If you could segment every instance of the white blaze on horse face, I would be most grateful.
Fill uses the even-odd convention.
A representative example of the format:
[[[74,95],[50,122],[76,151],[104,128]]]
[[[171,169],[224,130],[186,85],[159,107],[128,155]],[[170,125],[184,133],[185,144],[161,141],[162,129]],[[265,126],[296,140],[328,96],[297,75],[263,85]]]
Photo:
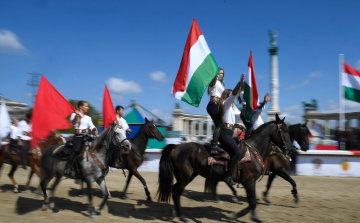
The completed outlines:
[[[120,138],[119,139],[119,142],[122,142],[122,145],[120,146],[128,146],[126,147],[131,148],[131,142],[130,144],[129,140],[126,139],[126,131],[122,128],[117,127],[115,131],[118,133],[116,137]]]

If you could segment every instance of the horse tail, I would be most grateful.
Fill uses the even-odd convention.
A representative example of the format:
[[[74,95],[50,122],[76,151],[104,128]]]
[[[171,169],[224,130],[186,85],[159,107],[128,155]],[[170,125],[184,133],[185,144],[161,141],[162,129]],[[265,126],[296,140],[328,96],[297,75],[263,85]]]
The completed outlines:
[[[158,196],[158,202],[164,202],[169,203],[170,201],[170,197],[172,192],[173,180],[174,171],[171,159],[171,153],[176,146],[176,145],[173,144],[169,144],[163,149],[159,167],[159,175],[158,182],[159,184],[156,196]]]
[[[217,181],[215,180],[210,176],[208,179],[207,177],[205,182],[204,189],[204,193],[209,193],[215,195],[216,185],[217,187]]]

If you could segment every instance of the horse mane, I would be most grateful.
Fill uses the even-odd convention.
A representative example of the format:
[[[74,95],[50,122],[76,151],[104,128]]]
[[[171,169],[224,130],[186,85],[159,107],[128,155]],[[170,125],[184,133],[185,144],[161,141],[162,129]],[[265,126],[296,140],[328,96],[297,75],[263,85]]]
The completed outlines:
[[[261,125],[254,131],[253,135],[257,134],[259,132],[263,131],[262,129],[266,128],[268,125],[272,124],[272,123],[277,125],[277,122],[275,121],[270,121]],[[282,126],[282,127],[285,131],[289,131],[288,127],[283,121]]]
[[[289,132],[291,139],[295,140],[296,139],[302,137],[301,125],[299,122],[298,124],[290,125],[289,128]]]
[[[91,150],[93,149],[97,149],[101,148],[102,143],[106,138],[108,134],[111,129],[111,126],[106,129],[94,140],[93,145],[91,149]]]

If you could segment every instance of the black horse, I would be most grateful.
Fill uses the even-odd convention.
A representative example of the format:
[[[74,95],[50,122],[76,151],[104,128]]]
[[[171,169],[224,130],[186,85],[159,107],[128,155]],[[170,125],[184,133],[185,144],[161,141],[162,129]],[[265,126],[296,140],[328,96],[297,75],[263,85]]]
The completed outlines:
[[[268,181],[265,192],[263,192],[263,198],[269,205],[273,205],[267,198],[268,193],[271,186],[272,182],[276,176],[279,176],[291,184],[293,188],[291,192],[295,199],[295,204],[300,204],[299,202],[296,182],[295,182],[285,170],[290,166],[291,160],[289,157],[281,153],[277,153],[274,155],[269,157],[269,168],[271,173],[269,176]],[[289,131],[291,139],[297,141],[303,151],[307,151],[309,148],[309,138],[308,138],[311,134],[306,124],[299,124],[301,123],[289,126]]]
[[[144,179],[139,173],[137,169],[142,163],[144,159],[143,156],[147,147],[148,142],[149,138],[155,139],[159,141],[163,141],[164,137],[162,133],[158,130],[154,123],[149,121],[145,117],[145,122],[140,129],[134,138],[131,139],[132,148],[129,152],[129,154],[122,157],[123,163],[121,164],[124,169],[128,169],[129,171],[125,187],[123,192],[126,199],[127,199],[126,192],[128,188],[131,179],[133,175],[140,180],[143,185],[148,201],[152,201],[148,188]]]
[[[207,181],[205,191],[213,191],[217,181],[222,181],[226,175],[224,166],[220,165],[209,166],[208,161],[209,155],[204,145],[196,143],[187,143],[178,145],[167,145],[164,149],[160,160],[159,175],[159,186],[157,192],[159,202],[169,202],[171,193],[174,202],[175,210],[174,214],[179,217],[183,222],[188,222],[185,217],[181,212],[180,197],[186,186],[198,175],[203,176]],[[292,147],[291,141],[286,124],[276,114],[276,121],[269,122],[261,126],[256,130],[251,138],[245,141],[248,145],[256,151],[263,160],[268,152],[268,145],[272,142],[281,148],[285,150]],[[256,215],[256,200],[255,185],[256,181],[263,173],[264,169],[257,157],[254,153],[250,153],[251,162],[241,164],[240,177],[236,177],[236,181],[242,184],[246,190],[249,206],[239,212],[233,214],[235,219],[245,215],[252,210],[252,221],[261,222]],[[174,174],[177,181],[173,186],[173,178]]]
[[[268,181],[265,192],[263,192],[263,198],[269,205],[273,205],[267,198],[268,193],[271,186],[272,182],[276,176],[279,176],[290,183],[293,188],[291,191],[295,199],[295,203],[300,204],[299,202],[296,182],[295,182],[285,170],[290,167],[291,159],[288,155],[278,151],[278,152],[272,154],[268,157],[266,162],[269,170],[269,176]],[[309,149],[309,141],[308,136],[312,136],[310,132],[305,123],[305,124],[299,124],[288,126],[291,140],[294,141],[294,140],[298,142],[301,148],[301,150],[306,151]],[[236,202],[237,200],[237,193],[233,186],[229,186],[232,191],[234,196],[232,200]],[[216,201],[221,202],[220,198],[216,194],[216,186],[213,192],[213,196]],[[271,150],[272,148],[271,144],[269,150]],[[293,152],[293,150],[289,150],[288,152]]]

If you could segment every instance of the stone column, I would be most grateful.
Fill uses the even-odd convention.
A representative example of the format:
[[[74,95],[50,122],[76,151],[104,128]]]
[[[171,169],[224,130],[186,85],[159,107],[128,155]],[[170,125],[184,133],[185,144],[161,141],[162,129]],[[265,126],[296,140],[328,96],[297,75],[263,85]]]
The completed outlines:
[[[212,131],[210,130],[212,130],[211,126],[212,128],[212,120],[210,116],[207,116],[207,139],[211,139],[212,137]]]
[[[192,137],[195,136],[195,121],[193,120],[191,120],[191,132],[190,133]]]
[[[201,119],[198,123],[198,129],[199,127],[198,134],[200,136],[204,135],[203,134],[203,123]]]
[[[268,115],[268,121],[275,120],[275,114],[276,114],[280,115],[279,100],[279,84],[278,63],[278,55],[277,57],[278,47],[276,46],[276,42],[275,38],[277,37],[277,31],[273,32],[269,31],[269,35],[271,38],[271,46],[269,47],[270,59],[270,94],[271,101],[270,102],[270,107],[267,113]],[[261,101],[263,100],[263,95],[259,95],[260,102]]]
[[[329,136],[328,137],[330,136],[330,131],[329,120],[324,120],[325,122],[325,127],[324,125],[325,129],[325,136]]]

